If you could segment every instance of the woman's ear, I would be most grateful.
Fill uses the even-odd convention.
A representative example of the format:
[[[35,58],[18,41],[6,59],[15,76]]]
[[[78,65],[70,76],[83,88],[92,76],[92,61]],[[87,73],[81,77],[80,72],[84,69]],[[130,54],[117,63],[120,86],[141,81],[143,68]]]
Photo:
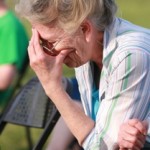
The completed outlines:
[[[92,30],[92,23],[91,25],[90,21],[86,20],[81,24],[81,28],[82,32],[86,39],[87,40],[89,41],[90,36],[91,38]]]
[[[85,20],[81,25],[82,32],[84,33],[89,31],[90,29],[90,22]]]

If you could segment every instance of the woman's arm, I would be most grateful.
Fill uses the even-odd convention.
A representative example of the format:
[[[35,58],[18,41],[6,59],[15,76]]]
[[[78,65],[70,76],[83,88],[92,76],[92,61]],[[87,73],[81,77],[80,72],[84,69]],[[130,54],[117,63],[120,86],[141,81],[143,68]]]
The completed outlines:
[[[12,83],[14,79],[16,74],[17,74],[17,70],[15,66],[16,65],[11,64],[8,64],[4,65],[0,65],[0,91],[6,90]]]

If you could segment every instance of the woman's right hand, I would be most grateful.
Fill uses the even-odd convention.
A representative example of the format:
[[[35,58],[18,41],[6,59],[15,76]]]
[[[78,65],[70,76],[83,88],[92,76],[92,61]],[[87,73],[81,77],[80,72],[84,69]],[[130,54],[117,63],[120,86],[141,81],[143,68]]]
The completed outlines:
[[[31,40],[29,44],[28,51],[30,61],[30,65],[38,77],[46,93],[48,93],[49,92],[49,97],[50,95],[50,94],[58,92],[56,90],[60,88],[63,89],[62,80],[62,79],[63,62],[68,52],[64,50],[60,52],[57,56],[51,56],[45,53],[43,50],[42,46],[40,45],[40,41],[39,34],[36,29],[32,29],[32,35]],[[50,92],[48,91],[52,91]]]

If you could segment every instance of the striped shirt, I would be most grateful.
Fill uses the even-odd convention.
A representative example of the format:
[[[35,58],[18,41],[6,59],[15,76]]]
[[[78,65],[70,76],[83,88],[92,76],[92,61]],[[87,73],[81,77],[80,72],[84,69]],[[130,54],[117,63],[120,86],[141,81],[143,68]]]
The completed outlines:
[[[117,145],[117,140],[119,128],[121,124],[129,119],[133,118],[137,118],[141,120],[149,120],[149,127],[150,125],[150,30],[134,25],[129,22],[119,18],[116,18],[112,24],[105,30],[104,35],[103,63],[103,67],[101,73],[99,87],[99,101],[101,101],[96,118],[95,126],[83,143],[84,150],[114,150]],[[91,69],[90,62],[89,62],[75,69],[76,77],[78,81],[81,98],[86,115],[92,118],[92,92],[93,78]],[[150,130],[149,128],[147,139],[150,143]]]

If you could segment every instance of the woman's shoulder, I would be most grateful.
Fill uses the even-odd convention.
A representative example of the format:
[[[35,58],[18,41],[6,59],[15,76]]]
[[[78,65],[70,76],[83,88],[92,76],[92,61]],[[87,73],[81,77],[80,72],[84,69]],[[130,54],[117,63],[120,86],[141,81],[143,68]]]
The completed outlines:
[[[126,35],[124,36],[129,36],[131,33],[132,35],[135,34],[141,36],[149,36],[150,38],[150,29],[146,28],[143,27],[135,24],[126,20],[119,18],[117,18],[116,21],[118,22],[115,27],[117,28],[117,35],[119,36]]]

